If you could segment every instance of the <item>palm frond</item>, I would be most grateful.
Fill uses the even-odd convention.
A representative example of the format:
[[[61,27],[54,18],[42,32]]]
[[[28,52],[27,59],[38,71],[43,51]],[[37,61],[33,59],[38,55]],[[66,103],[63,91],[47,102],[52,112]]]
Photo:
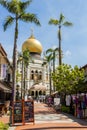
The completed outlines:
[[[17,1],[17,0],[8,1],[2,0],[0,0],[0,4],[5,8],[9,11],[8,12],[14,13],[15,11],[16,13]]]
[[[20,15],[20,20],[21,20],[25,22],[32,22],[40,26],[40,23],[35,14],[25,13],[27,14],[24,13]]]
[[[67,21],[62,24],[65,26],[70,26],[74,25],[70,22]]]
[[[3,25],[4,29],[5,32],[6,30],[8,27],[8,26],[12,25],[13,21],[14,23],[14,18],[10,16],[7,16],[5,20]]]
[[[14,14],[18,12],[18,7],[19,9],[18,5],[18,1],[17,0],[13,0],[8,2],[7,0],[6,4],[6,8],[8,11],[9,12]]]
[[[40,23],[35,14],[27,13],[26,14],[25,10],[27,7],[32,1],[33,0],[28,0],[25,2],[20,1],[22,0],[13,0],[9,1],[9,0],[8,1],[4,0],[1,0],[0,3],[1,5],[7,9],[10,13],[14,14],[15,17],[16,15],[15,20],[16,18],[26,22],[33,22],[38,25],[40,25]]]
[[[2,0],[0,0],[0,4],[4,7],[6,8],[7,6],[6,1]]]
[[[23,50],[23,60],[26,67],[29,65],[30,59],[30,53],[28,49],[27,48],[24,52]]]
[[[25,11],[27,7],[31,4],[32,0],[28,0],[25,2],[21,2],[20,0],[19,4],[20,8],[21,11]]]
[[[3,7],[4,7],[10,12],[14,14],[15,14],[19,15],[21,12],[25,12],[25,10],[32,1],[33,0],[27,0],[26,2],[22,2],[19,0],[15,0],[9,1],[1,0],[0,3]]]
[[[64,20],[65,18],[63,14],[61,12],[59,20],[59,24],[61,24]]]
[[[45,56],[45,57],[48,63],[52,60],[52,54],[51,54],[47,56]]]
[[[46,54],[53,52],[53,49],[52,48],[48,48],[50,49],[46,50]]]
[[[59,48],[55,48],[54,50],[55,52],[59,51]]]
[[[56,19],[50,19],[49,21],[49,25],[50,24],[58,25],[59,23],[60,22]]]

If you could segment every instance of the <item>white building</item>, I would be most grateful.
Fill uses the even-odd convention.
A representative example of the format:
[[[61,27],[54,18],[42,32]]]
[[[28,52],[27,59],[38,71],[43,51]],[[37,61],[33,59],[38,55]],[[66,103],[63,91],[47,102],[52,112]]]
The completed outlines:
[[[35,35],[32,35],[23,43],[22,48],[22,52],[26,50],[27,49],[29,50],[30,54],[31,58],[32,56],[33,63],[32,60],[29,64],[29,65],[26,69],[25,85],[25,89],[24,86],[23,70],[22,72],[23,68],[23,65],[21,61],[18,65],[18,74],[20,71],[20,74],[19,79],[17,84],[20,86],[20,90],[22,91],[22,95],[24,90],[25,94],[25,96],[27,95],[31,96],[35,98],[39,96],[43,96],[44,95],[49,94],[50,90],[49,81],[49,77],[48,66],[46,65],[43,66],[43,63],[46,62],[44,58],[41,57],[42,50],[42,46],[40,42],[33,36]]]

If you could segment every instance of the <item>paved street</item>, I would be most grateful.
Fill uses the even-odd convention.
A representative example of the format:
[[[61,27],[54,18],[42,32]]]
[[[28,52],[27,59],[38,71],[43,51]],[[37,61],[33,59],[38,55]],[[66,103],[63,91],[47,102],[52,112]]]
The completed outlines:
[[[48,123],[46,122],[55,123],[63,123],[61,122],[65,123],[69,122],[68,123],[74,122],[74,120],[63,114],[59,112],[58,115],[52,107],[49,107],[45,104],[43,104],[35,103],[35,121],[36,125],[38,123]]]
[[[87,122],[86,122],[83,120],[81,120],[67,114],[64,114],[60,112],[56,113],[56,112],[52,107],[48,107],[46,104],[40,103],[35,102],[34,105],[35,103],[34,107],[35,117],[35,124],[31,123],[27,124],[23,126],[18,126],[10,127],[9,130],[81,130],[79,129],[83,130],[87,130]],[[2,116],[4,117],[0,117],[0,121],[5,122],[3,123],[8,123],[9,121],[9,117],[7,116]]]
[[[15,127],[17,128],[14,130],[68,130],[66,129],[70,130],[74,130],[72,129],[77,130],[81,129],[83,130],[87,130],[87,122],[84,121],[76,118],[72,116],[63,114],[64,113],[56,113],[54,109],[50,107],[49,108],[46,104],[40,103],[35,102],[35,108],[34,106],[35,116],[35,124],[31,123],[27,125]]]

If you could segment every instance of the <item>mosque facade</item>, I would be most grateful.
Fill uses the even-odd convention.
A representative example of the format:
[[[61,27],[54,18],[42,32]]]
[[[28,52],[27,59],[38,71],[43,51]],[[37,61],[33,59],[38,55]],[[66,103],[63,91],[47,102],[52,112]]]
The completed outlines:
[[[20,80],[17,81],[17,85],[18,85],[21,91],[22,95],[23,97],[23,95],[28,96],[32,96],[34,98],[41,97],[39,96],[44,96],[50,93],[49,76],[48,65],[43,63],[46,63],[46,59],[44,58],[42,58],[41,54],[43,50],[42,48],[42,44],[35,38],[33,34],[31,34],[31,36],[23,43],[22,48],[22,52],[23,52],[27,49],[29,50],[29,54],[32,60],[30,60],[28,67],[26,67],[25,73],[26,73],[24,77],[23,71],[24,73],[23,68],[23,63],[22,61],[18,63],[17,68],[18,74],[19,72],[21,76],[19,76]]]

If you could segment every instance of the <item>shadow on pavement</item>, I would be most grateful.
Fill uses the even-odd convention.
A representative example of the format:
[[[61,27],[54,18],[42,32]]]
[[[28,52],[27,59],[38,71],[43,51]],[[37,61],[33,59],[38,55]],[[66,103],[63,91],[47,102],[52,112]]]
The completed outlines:
[[[72,128],[74,129],[74,128],[78,129],[76,128],[81,129],[86,128],[87,130],[87,127],[44,127],[42,128],[34,128],[22,129],[23,130],[52,130],[65,129],[67,130]]]
[[[41,111],[35,112],[35,114],[46,114],[44,115],[50,114],[54,114],[56,112],[50,111],[52,112],[48,111],[43,111],[45,110]]]
[[[62,113],[65,115],[69,118],[73,120],[75,122],[76,122],[81,125],[86,126],[87,126],[87,121],[84,120],[86,119],[80,119],[76,117],[75,117],[72,115],[66,113]]]
[[[72,119],[74,121],[71,123],[75,122],[83,126],[83,127],[86,126],[87,126],[87,121],[84,120],[86,119],[80,119],[72,115],[65,113],[64,113],[60,111],[56,111],[52,106],[50,107],[46,104],[38,104],[37,102],[36,106],[37,105],[36,109],[37,107],[37,110],[35,110],[35,114],[38,115],[38,114],[42,114],[47,116],[47,114],[62,114],[66,116],[65,118],[64,116],[65,120],[69,121],[68,120],[68,119]],[[61,117],[60,118],[59,120],[62,120],[63,116]]]

